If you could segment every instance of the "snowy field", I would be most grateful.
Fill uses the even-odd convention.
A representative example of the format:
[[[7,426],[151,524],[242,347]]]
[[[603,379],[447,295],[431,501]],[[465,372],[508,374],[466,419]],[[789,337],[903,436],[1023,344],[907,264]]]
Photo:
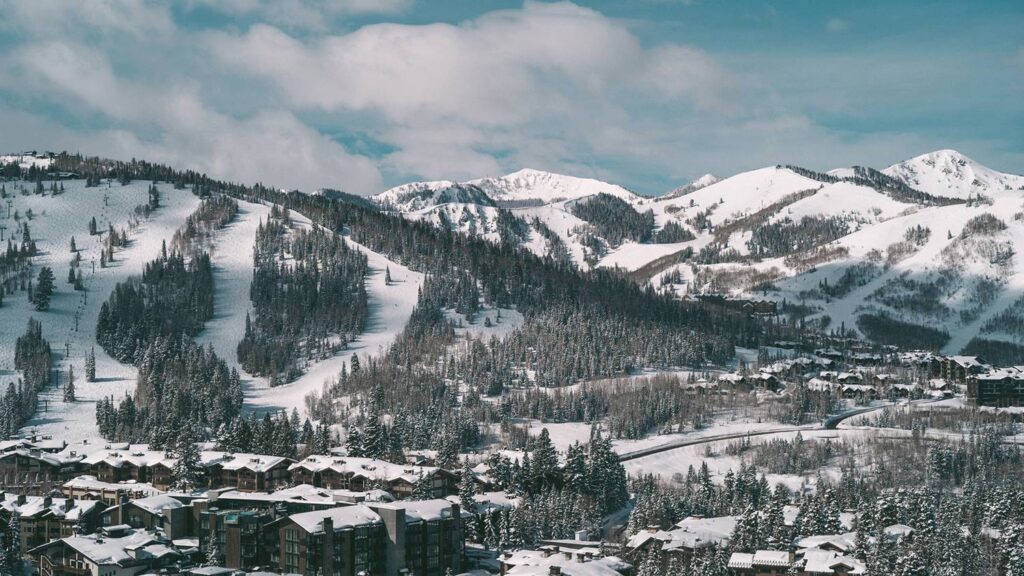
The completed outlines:
[[[383,354],[398,334],[404,329],[416,304],[418,291],[424,280],[423,274],[413,271],[346,237],[348,244],[367,255],[369,267],[366,286],[369,303],[369,317],[365,331],[349,344],[348,349],[331,358],[310,366],[304,375],[290,383],[270,388],[264,379],[252,379],[246,391],[246,408],[258,412],[276,411],[297,409],[301,413],[305,412],[305,397],[312,392],[318,392],[339,374],[342,368],[350,362],[352,354],[358,354],[362,359]],[[309,220],[295,212],[290,212],[291,220],[298,226],[313,226]],[[389,268],[392,281],[389,286],[385,281],[385,272]]]
[[[250,288],[253,275],[253,253],[256,232],[260,223],[269,219],[270,206],[242,201],[237,201],[239,208],[237,215],[230,223],[216,233],[209,249],[214,275],[215,296],[214,301],[214,318],[206,323],[203,330],[195,339],[199,344],[212,346],[219,357],[239,371],[246,389],[266,387],[265,379],[254,377],[243,370],[237,361],[237,346],[245,332],[245,316],[252,311]],[[254,383],[263,382],[262,386]]]
[[[33,217],[28,223],[40,253],[34,260],[34,276],[42,266],[51,266],[55,276],[55,292],[48,311],[39,312],[28,302],[25,291],[8,295],[0,308],[0,385],[6,388],[7,383],[19,378],[13,369],[14,341],[24,332],[29,318],[35,317],[43,323],[43,337],[49,341],[54,353],[55,367],[65,375],[70,365],[75,373],[76,402],[64,403],[60,386],[51,387],[41,394],[38,413],[24,430],[66,439],[99,439],[95,421],[94,401],[107,396],[119,397],[134,390],[136,372],[133,367],[122,365],[96,346],[97,382],[87,383],[84,379],[84,362],[87,351],[94,346],[95,330],[100,307],[117,283],[141,272],[144,264],[159,254],[162,241],[171,239],[173,233],[200,202],[189,190],[175,190],[168,183],[158,185],[161,195],[161,207],[135,229],[128,228],[135,206],[146,203],[149,182],[134,182],[126,186],[114,183],[86,189],[84,181],[64,181],[65,192],[57,196],[16,193],[14,183],[5,183],[12,210],[10,219],[5,200],[0,220],[6,227],[5,239],[9,237],[16,224],[12,217],[17,210],[24,222],[26,212],[31,209]],[[98,230],[105,231],[110,223],[117,230],[125,229],[129,236],[129,246],[115,251],[114,262],[105,268],[98,266],[104,235],[89,236],[87,228],[90,217],[96,217]],[[69,247],[72,235],[80,252],[85,292],[75,292],[66,281],[72,254]],[[33,184],[24,185],[31,192]]]

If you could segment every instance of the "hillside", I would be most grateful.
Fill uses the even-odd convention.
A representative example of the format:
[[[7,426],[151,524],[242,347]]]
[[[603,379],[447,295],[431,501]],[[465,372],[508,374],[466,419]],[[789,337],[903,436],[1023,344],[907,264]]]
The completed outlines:
[[[539,255],[570,261],[583,270],[599,267],[624,269],[639,281],[684,297],[705,293],[721,293],[737,297],[772,299],[784,304],[786,317],[811,321],[827,329],[844,328],[884,342],[898,343],[888,335],[901,321],[934,329],[931,340],[898,342],[907,345],[937,346],[948,352],[959,352],[976,338],[1024,345],[1024,331],[1013,328],[1024,316],[1024,277],[1019,276],[1018,258],[1024,226],[1017,215],[1024,211],[1024,177],[996,172],[950,149],[911,158],[880,170],[855,166],[819,173],[795,167],[766,167],[721,179],[707,175],[657,198],[644,198],[612,184],[531,170],[459,184],[453,182],[408,184],[374,197],[386,209],[464,234],[519,245]],[[988,215],[995,215],[1002,224],[988,222]]]

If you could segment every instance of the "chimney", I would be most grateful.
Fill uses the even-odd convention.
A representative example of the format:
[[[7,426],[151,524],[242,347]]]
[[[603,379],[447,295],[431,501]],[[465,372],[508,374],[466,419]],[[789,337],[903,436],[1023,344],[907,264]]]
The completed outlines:
[[[325,517],[322,522],[322,529],[325,534],[331,534],[334,532],[333,519],[330,517]]]
[[[43,499],[43,508],[47,508],[51,506],[52,504],[52,497],[48,495],[45,495]]]
[[[558,566],[553,565],[549,567],[549,576],[561,576],[561,568]]]
[[[576,562],[578,563],[582,563],[586,562],[587,558],[587,555],[581,552],[576,554]]]
[[[75,507],[75,502],[74,498],[70,497],[69,497],[65,499],[64,506],[64,510],[65,512],[69,511]]]
[[[17,498],[17,503],[20,507],[21,506],[25,504],[27,499],[25,494],[19,494]]]
[[[572,551],[570,550],[566,550],[562,552],[565,558],[565,559],[570,560],[572,559]]]

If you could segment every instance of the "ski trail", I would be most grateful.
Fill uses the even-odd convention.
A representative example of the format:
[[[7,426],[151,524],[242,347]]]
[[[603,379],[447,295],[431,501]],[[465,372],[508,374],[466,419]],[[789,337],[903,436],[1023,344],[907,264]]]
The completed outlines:
[[[246,387],[253,386],[255,380],[263,380],[249,374],[242,369],[237,360],[237,346],[244,334],[246,313],[251,312],[250,289],[253,272],[253,254],[256,232],[260,223],[268,218],[270,211],[269,206],[237,200],[238,212],[234,219],[214,235],[213,244],[209,248],[214,276],[214,317],[206,323],[203,330],[194,340],[202,346],[212,346],[217,355],[230,366],[238,370]],[[264,381],[261,387],[267,386]]]
[[[365,328],[347,348],[333,357],[310,366],[304,375],[291,383],[271,388],[264,379],[254,379],[246,389],[245,408],[252,411],[263,412],[297,409],[301,413],[305,413],[305,397],[312,392],[318,392],[341,372],[342,367],[347,365],[354,353],[363,358],[382,355],[397,335],[401,333],[408,321],[417,302],[418,292],[425,276],[391,260],[386,257],[346,237],[346,242],[367,256],[369,269],[365,282],[368,299],[369,314]],[[295,225],[308,227],[312,225],[308,219],[293,211],[290,215]],[[388,286],[384,278],[388,268],[393,282]]]

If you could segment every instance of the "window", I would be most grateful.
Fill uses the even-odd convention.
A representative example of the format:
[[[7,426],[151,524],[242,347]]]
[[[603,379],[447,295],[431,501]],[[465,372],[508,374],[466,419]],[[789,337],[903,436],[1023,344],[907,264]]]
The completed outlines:
[[[300,541],[299,532],[297,529],[289,528],[285,530],[285,548],[284,553],[285,565],[284,567],[287,572],[296,573],[299,571],[299,555]]]

